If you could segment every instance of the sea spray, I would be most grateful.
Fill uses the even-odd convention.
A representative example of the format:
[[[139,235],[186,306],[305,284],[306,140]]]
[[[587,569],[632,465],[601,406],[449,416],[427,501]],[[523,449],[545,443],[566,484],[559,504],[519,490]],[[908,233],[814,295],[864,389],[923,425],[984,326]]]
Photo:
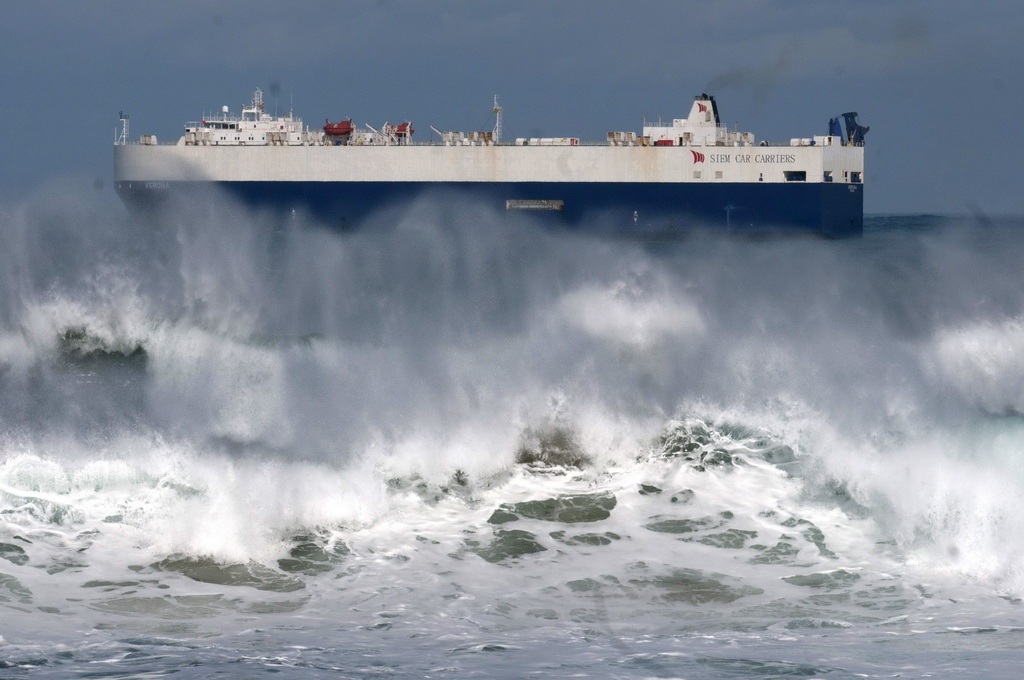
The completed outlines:
[[[220,200],[186,201],[149,216],[127,215],[106,199],[68,188],[57,203],[42,195],[0,209],[0,235],[9,246],[0,257],[0,607],[4,607],[3,663],[62,678],[95,664],[110,672],[165,672],[198,658],[207,671],[227,662],[327,674],[375,660],[387,671],[423,675],[446,667],[481,676],[511,666],[526,674],[656,675],[883,674],[896,666],[874,643],[894,639],[901,668],[956,672],[963,655],[977,655],[998,675],[1020,627],[1020,427],[1014,350],[1024,314],[1016,221],[979,227],[963,220],[882,220],[859,241],[692,239],[670,245],[611,241],[549,231],[528,221],[511,225],[482,205],[460,212],[424,201],[385,210],[359,231],[338,234],[301,216],[281,221]]]

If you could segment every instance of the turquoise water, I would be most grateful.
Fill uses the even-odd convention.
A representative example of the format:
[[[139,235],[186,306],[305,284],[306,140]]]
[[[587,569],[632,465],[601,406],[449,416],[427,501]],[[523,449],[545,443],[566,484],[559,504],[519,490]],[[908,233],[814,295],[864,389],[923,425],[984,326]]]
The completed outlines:
[[[299,217],[285,224],[218,202],[182,206],[155,218],[128,217],[115,202],[69,188],[59,203],[33,197],[0,210],[0,458],[0,677],[436,677],[754,678],[777,677],[1013,677],[1024,638],[1024,485],[1023,460],[1024,220],[992,217],[883,216],[868,218],[864,238],[852,241],[691,239],[673,245],[612,242],[507,225],[483,207],[457,212],[422,203],[386,212],[363,232],[339,236]]]

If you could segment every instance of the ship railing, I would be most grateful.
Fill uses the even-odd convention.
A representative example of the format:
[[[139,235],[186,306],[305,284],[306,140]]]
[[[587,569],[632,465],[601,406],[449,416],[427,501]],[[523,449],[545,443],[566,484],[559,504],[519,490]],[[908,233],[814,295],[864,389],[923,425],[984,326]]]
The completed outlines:
[[[119,143],[119,146],[175,146],[179,143],[177,140],[171,141],[144,142],[136,139],[134,140],[126,140],[123,144]]]
[[[484,143],[472,143],[466,142],[462,144],[454,144],[450,146],[470,146],[479,147],[492,146],[509,147],[546,148],[569,148],[577,146],[600,147],[605,147],[610,146],[609,142],[596,140],[590,141],[579,140],[578,142],[571,144],[516,144],[512,142]],[[441,146],[448,146],[443,142],[435,141],[411,141],[401,146],[426,146],[430,147]],[[395,145],[384,145],[378,144],[373,146],[397,146]],[[620,146],[629,146],[622,143]],[[631,146],[639,146],[639,144],[634,144]]]
[[[441,147],[446,144],[436,141],[410,141],[402,144],[379,144],[365,145],[370,147],[408,146]],[[524,146],[528,148],[569,148],[570,145],[517,145],[511,142],[502,142],[494,144],[467,144],[463,146],[499,146],[503,147],[516,146]],[[177,146],[179,140],[150,142],[136,140],[127,140],[121,145],[140,146]],[[762,141],[752,145],[745,145],[749,148],[757,147],[765,148],[792,147],[790,141],[782,142]],[[603,147],[611,146],[608,141],[580,141],[572,146]],[[719,147],[714,145],[683,145],[687,148],[734,148],[730,146]],[[308,146],[308,143],[298,144],[289,143],[288,146]],[[864,146],[863,142],[855,144],[847,144],[847,146]],[[641,146],[638,144],[624,145],[617,146]],[[329,143],[324,143],[323,146],[334,146]],[[649,147],[654,148],[653,144]]]
[[[642,146],[655,147],[656,145],[652,143],[644,145],[639,142],[630,143],[612,144],[607,141],[589,140],[590,141],[580,140],[573,144],[516,144],[512,142],[504,142],[488,144],[468,143],[453,146],[518,146],[530,148],[565,148],[573,146],[601,147],[614,146],[628,147],[633,146]],[[760,141],[754,144],[743,144],[701,145],[697,144],[677,145],[686,148],[706,149],[743,147],[747,148],[764,147],[770,148],[775,147],[791,147],[791,142]],[[445,146],[444,142],[433,140],[429,141],[410,141],[402,145],[413,146]],[[393,145],[374,145],[378,146],[395,146]]]

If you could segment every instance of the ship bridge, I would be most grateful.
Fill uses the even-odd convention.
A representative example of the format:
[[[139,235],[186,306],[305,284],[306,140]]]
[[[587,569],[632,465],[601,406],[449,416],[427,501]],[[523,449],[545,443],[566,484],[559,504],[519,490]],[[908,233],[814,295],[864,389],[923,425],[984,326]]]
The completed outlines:
[[[322,134],[303,127],[302,120],[290,112],[284,116],[276,116],[266,113],[262,90],[257,88],[250,103],[242,107],[241,115],[232,114],[228,106],[223,106],[221,114],[206,117],[202,120],[187,123],[182,141],[186,146],[288,146],[309,145],[322,143]]]
[[[641,143],[659,146],[729,146],[752,145],[756,142],[753,133],[747,132],[730,131],[721,125],[717,105],[713,96],[702,94],[695,97],[688,117],[684,119],[674,119],[671,126],[659,125],[644,125]]]

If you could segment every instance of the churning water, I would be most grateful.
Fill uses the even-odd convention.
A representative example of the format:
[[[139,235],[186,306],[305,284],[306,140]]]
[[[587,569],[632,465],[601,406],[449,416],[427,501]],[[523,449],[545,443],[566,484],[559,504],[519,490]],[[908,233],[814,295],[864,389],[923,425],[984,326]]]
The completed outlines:
[[[335,234],[299,216],[282,224],[218,200],[182,202],[153,217],[130,217],[116,202],[64,188],[0,210],[0,677],[321,677],[821,677],[1016,677],[1024,624],[1024,221],[875,217],[860,241],[737,241],[695,238],[675,244],[642,244],[551,233],[528,224],[509,225],[483,207],[455,213],[430,201],[383,212],[361,233]]]

